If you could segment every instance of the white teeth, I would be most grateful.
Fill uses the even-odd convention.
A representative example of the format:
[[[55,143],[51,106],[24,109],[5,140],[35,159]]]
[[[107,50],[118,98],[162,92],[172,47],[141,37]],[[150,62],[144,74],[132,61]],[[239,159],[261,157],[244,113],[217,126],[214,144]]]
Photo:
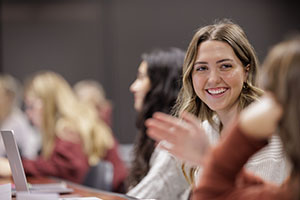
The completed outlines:
[[[218,89],[208,89],[208,91],[210,94],[214,94],[214,95],[222,93],[226,91],[226,89],[225,88],[222,88]]]

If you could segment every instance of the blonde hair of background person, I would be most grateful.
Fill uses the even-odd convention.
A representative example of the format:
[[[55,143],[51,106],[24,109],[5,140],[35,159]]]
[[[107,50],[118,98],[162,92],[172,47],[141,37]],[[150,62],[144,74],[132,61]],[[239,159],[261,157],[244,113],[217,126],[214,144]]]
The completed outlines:
[[[93,106],[95,106],[98,112],[100,118],[103,120],[110,126],[112,125],[111,119],[112,109],[112,104],[107,98],[106,100],[106,95],[104,90],[101,84],[94,80],[83,80],[76,83],[73,88],[78,97],[83,101],[89,103]]]
[[[79,100],[83,102],[91,105],[95,109],[98,114],[99,119],[104,121],[107,125],[112,126],[112,103],[106,99],[104,90],[100,83],[95,80],[88,79],[86,80],[82,80],[76,83],[73,88]],[[108,150],[107,155],[103,160],[110,162],[113,166],[113,185],[112,192],[125,193],[125,180],[127,176],[127,168],[125,164],[120,155],[119,143],[115,137],[114,139],[114,143],[113,147]]]
[[[42,135],[42,156],[48,159],[54,147],[55,133],[63,133],[63,129],[67,129],[79,133],[80,138],[83,142],[84,151],[88,157],[88,161],[91,166],[96,165],[106,154],[107,149],[111,148],[113,144],[113,138],[111,134],[111,131],[106,124],[98,120],[97,115],[93,108],[85,104],[79,102],[68,83],[60,75],[50,71],[37,73],[27,84],[26,91],[25,89],[26,98],[34,97],[40,99],[43,105]],[[71,138],[64,138],[64,135],[60,135],[58,136],[70,141]]]
[[[15,136],[19,147],[21,151],[21,155],[28,158],[32,158],[36,156],[39,148],[39,139],[38,135],[34,129],[29,122],[29,121],[25,114],[21,109],[22,97],[22,87],[20,83],[17,79],[12,76],[8,74],[0,74],[0,97],[1,95],[0,104],[0,127],[3,131],[3,129],[10,129],[14,130]],[[1,146],[0,144],[0,156],[5,155],[4,145],[0,137]]]
[[[184,111],[190,112],[198,117],[202,121],[207,120],[210,124],[221,132],[223,125],[221,121],[218,128],[213,116],[217,113],[208,107],[197,95],[194,88],[192,75],[194,70],[194,66],[198,54],[199,46],[206,41],[217,41],[224,42],[231,47],[237,57],[241,62],[247,75],[246,81],[244,83],[238,99],[238,110],[241,110],[257,99],[263,94],[263,91],[256,86],[257,81],[256,81],[258,70],[258,60],[252,46],[249,42],[244,32],[240,26],[226,19],[211,25],[205,26],[199,29],[194,35],[188,47],[183,67],[183,86],[179,94],[176,105],[174,107],[173,112],[177,117]],[[194,169],[193,167],[189,174],[190,178],[193,183]],[[187,179],[188,178],[183,165],[183,171]]]

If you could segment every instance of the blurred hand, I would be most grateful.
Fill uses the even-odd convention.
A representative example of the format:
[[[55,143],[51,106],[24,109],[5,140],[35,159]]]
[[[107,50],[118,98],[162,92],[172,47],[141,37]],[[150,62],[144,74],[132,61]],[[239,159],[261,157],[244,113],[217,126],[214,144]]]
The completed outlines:
[[[8,161],[7,158],[0,157],[0,176],[3,177],[8,177],[12,175],[10,166]]]
[[[201,126],[201,122],[197,118],[191,114],[184,111],[181,115],[182,119],[176,118],[166,114],[162,113],[155,113],[151,119],[146,120],[145,124],[147,128],[147,134],[155,140],[159,142],[161,148],[165,149],[180,159],[193,165],[201,165],[204,156],[207,151],[210,147],[208,139],[204,131]]]
[[[271,94],[266,93],[259,101],[255,102],[242,111],[240,117],[240,126],[243,131],[246,134],[252,137],[259,139],[265,139],[270,137],[275,131],[277,127],[277,124],[281,117],[283,111],[281,106],[279,105]]]

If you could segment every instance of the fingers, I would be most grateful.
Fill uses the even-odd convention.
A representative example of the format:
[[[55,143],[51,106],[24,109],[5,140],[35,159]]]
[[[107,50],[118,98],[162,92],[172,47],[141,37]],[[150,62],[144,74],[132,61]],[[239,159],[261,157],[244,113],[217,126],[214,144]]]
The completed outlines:
[[[154,113],[152,117],[155,119],[160,120],[160,121],[165,123],[167,125],[171,127],[172,125],[172,127],[176,126],[180,123],[181,123],[182,120],[167,114],[159,112],[155,112],[157,113]]]
[[[150,123],[154,124],[161,129],[163,129],[167,131],[170,130],[172,130],[168,132],[170,133],[175,130],[178,132],[181,131],[185,132],[189,125],[186,123],[181,119],[174,117],[173,116],[158,112],[154,113],[151,120],[155,120]],[[147,121],[151,121],[150,120],[146,120],[146,127],[147,125]],[[167,129],[169,130],[166,130]]]
[[[194,132],[199,132],[199,122],[196,117],[195,118],[192,114],[186,113],[188,112],[183,113],[184,120],[180,119],[177,118],[163,113],[158,112],[153,115],[153,118],[146,120],[145,124],[147,127],[147,134],[154,139],[158,141],[165,140],[166,140],[171,143],[175,143],[178,142],[178,138],[183,137],[185,137],[189,130],[197,130]]]
[[[244,133],[253,137],[261,139],[262,138],[266,139],[271,136],[273,132],[275,132],[277,125],[278,121],[279,121],[283,111],[281,105],[270,95],[268,94],[263,96],[260,100],[255,102],[250,105],[244,110],[241,113],[239,121],[240,126]]]
[[[281,117],[283,113],[283,109],[282,107],[271,93],[266,93],[262,98],[261,102],[262,101],[263,101],[265,106],[268,107],[265,105],[269,105],[268,109],[269,113],[271,113],[272,114],[275,121],[278,121]]]
[[[189,125],[193,126],[194,129],[198,130],[200,126],[200,123],[197,117],[192,114],[188,112],[184,111],[185,112],[182,112],[181,116]]]
[[[162,141],[160,144],[159,148],[163,149],[167,151],[176,157],[182,160],[186,161],[185,156],[183,155],[181,150],[177,150],[179,149],[173,146],[175,145],[171,145]]]
[[[181,152],[180,151],[176,151],[176,149],[174,148],[169,148],[163,145],[162,144],[161,148],[167,151],[171,154],[177,158],[178,158],[185,161],[183,158],[184,158],[181,154]]]
[[[157,141],[166,140],[171,143],[172,143],[176,142],[177,138],[177,134],[175,134],[173,133],[175,128],[169,126],[158,120],[154,119],[149,119],[147,120],[146,120],[145,124],[147,127],[147,133],[149,136]]]
[[[206,135],[201,127],[199,120],[194,116],[187,112],[183,112],[181,116],[184,120],[162,113],[155,113],[151,119],[146,120],[145,124],[147,128],[147,134],[156,141],[160,141],[159,147],[166,150],[178,158],[193,164],[197,163],[201,163],[201,157],[200,155],[204,154],[204,150],[208,149],[208,140]]]

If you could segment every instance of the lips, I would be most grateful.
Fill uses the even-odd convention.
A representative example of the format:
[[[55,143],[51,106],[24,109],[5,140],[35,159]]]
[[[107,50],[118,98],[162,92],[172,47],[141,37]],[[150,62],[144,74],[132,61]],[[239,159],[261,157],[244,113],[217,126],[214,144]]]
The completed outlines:
[[[206,92],[211,95],[214,96],[218,96],[223,94],[229,89],[227,88],[221,87],[223,88],[214,88],[206,89]]]

